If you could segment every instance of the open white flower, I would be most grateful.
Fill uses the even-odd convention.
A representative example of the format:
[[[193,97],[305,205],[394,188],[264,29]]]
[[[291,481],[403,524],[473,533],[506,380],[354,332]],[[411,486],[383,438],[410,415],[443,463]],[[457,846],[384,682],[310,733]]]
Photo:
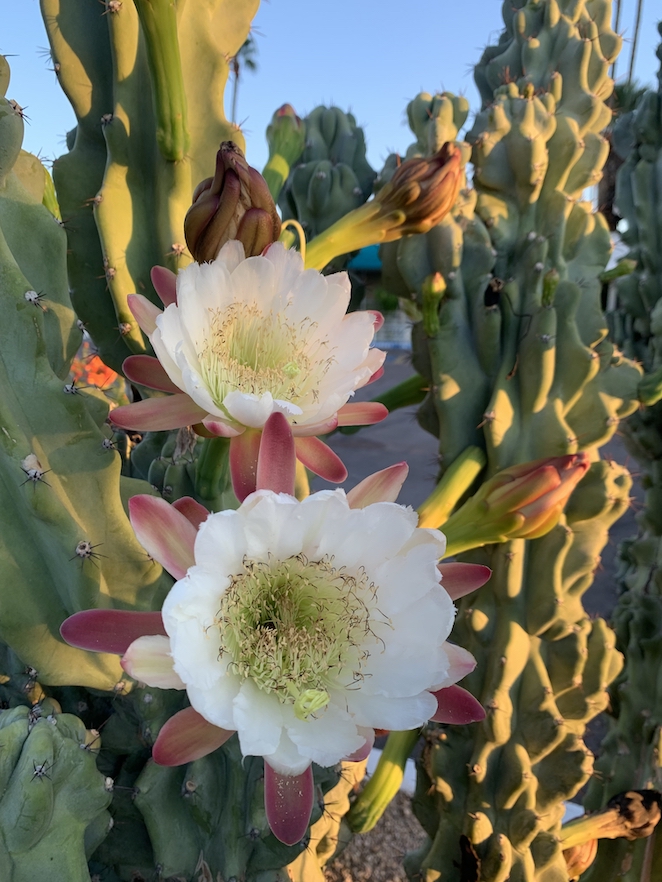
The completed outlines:
[[[202,423],[213,433],[233,436],[248,428],[261,429],[272,412],[284,413],[297,435],[321,434],[337,424],[336,416],[357,389],[366,384],[381,367],[386,353],[370,348],[379,316],[366,310],[346,315],[351,288],[346,272],[325,276],[314,270],[305,270],[299,253],[275,242],[261,255],[245,259],[241,242],[227,241],[213,263],[193,264],[180,271],[175,281],[162,270],[152,277],[167,306],[162,313],[142,296],[132,295],[130,304],[141,327],[149,337],[159,361],[140,355],[128,358],[123,368],[130,380],[180,394],[118,408],[112,415],[116,424],[133,428],[149,428],[155,423],[173,428],[179,425]],[[345,425],[382,419],[386,410],[373,404],[370,419],[351,423],[352,409],[345,413]]]
[[[288,495],[259,490],[237,510],[214,513],[200,526],[195,542],[195,563],[172,588],[161,610],[167,637],[143,637],[132,644],[122,662],[131,675],[151,685],[186,688],[193,708],[213,726],[238,732],[243,754],[260,755],[280,774],[298,775],[314,762],[328,767],[359,750],[378,728],[402,730],[420,726],[435,714],[438,702],[432,692],[452,684],[474,666],[469,654],[445,644],[454,619],[454,605],[440,584],[438,561],[446,543],[441,532],[416,528],[417,514],[388,501],[352,510],[342,490],[319,492],[300,502]]]
[[[394,503],[408,468],[402,462],[365,479],[346,496],[343,491],[322,491],[300,502],[286,494],[263,490],[250,495],[238,510],[210,514],[198,502],[186,497],[170,505],[162,499],[139,494],[128,502],[132,524],[143,547],[177,579],[160,613],[102,609],[81,611],[63,623],[61,631],[66,641],[83,649],[122,653],[122,665],[132,677],[154,687],[186,689],[191,705],[165,722],[152,749],[155,761],[166,766],[187,763],[214,751],[237,730],[243,754],[265,757],[265,804],[271,829],[284,843],[298,842],[306,831],[314,796],[311,762],[330,766],[342,759],[364,759],[373,743],[375,729],[412,729],[431,719],[459,725],[484,718],[482,706],[456,683],[474,668],[474,658],[465,650],[446,642],[456,612],[451,600],[478,588],[490,576],[487,567],[457,563],[437,565],[446,543],[439,531],[417,528],[417,514]]]

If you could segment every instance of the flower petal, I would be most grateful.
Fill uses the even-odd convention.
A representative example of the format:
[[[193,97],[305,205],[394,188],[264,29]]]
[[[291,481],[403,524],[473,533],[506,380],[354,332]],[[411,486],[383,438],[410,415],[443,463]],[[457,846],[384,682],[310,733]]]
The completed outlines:
[[[337,455],[323,442],[318,438],[312,437],[296,437],[295,442],[297,459],[301,461],[304,466],[331,483],[342,483],[347,477],[347,469]]]
[[[286,418],[280,413],[273,413],[266,422],[261,437],[257,467],[256,489],[267,489],[277,493],[284,493],[294,496],[296,462],[295,445],[290,426]]]
[[[234,733],[214,726],[206,720],[196,711],[191,706],[172,716],[160,730],[152,751],[153,760],[161,766],[174,766],[186,764],[207,755],[222,746]]]
[[[161,564],[175,579],[181,579],[195,562],[194,555],[194,545],[197,531],[191,522],[174,507],[161,498],[144,495],[137,495],[129,499],[129,510],[130,520],[139,542],[151,556]]]
[[[191,497],[182,497],[173,502],[172,506],[189,520],[197,530],[202,523],[208,518],[210,513],[206,508]]]
[[[100,609],[81,611],[71,616],[63,622],[60,631],[62,637],[69,645],[86,650],[113,653],[122,655],[135,640],[145,635],[166,635],[161,612],[144,612],[124,610]]]
[[[409,470],[407,463],[401,462],[370,475],[353,488],[346,495],[351,508],[362,508],[377,502],[396,502],[398,496]]]
[[[185,689],[185,685],[173,669],[173,661],[170,651],[170,642],[167,637],[154,635],[140,637],[128,647],[121,661],[122,668],[134,679],[150,686],[165,689]]]
[[[245,756],[249,755],[262,756],[274,753],[278,747],[282,731],[282,715],[280,702],[275,694],[269,694],[260,689],[250,680],[245,680],[233,702],[234,717],[239,737],[242,753]]]
[[[433,691],[437,692],[441,688],[452,685],[472,672],[476,666],[476,660],[470,652],[462,647],[446,641],[442,647],[448,659],[450,665],[445,683],[439,685]]]
[[[431,721],[443,723],[462,725],[483,720],[485,716],[485,710],[478,700],[466,690],[459,686],[453,685],[432,693],[437,701],[437,711],[430,717]]]
[[[371,375],[365,384],[365,385],[369,385],[375,382],[383,376],[385,371],[383,364],[376,370]]]
[[[147,355],[134,355],[126,358],[123,363],[122,370],[125,376],[130,382],[145,386],[149,388],[176,394],[180,394],[181,390],[171,381],[158,359]]]
[[[161,310],[143,295],[135,294],[129,294],[127,298],[127,304],[142,331],[149,336],[153,333],[156,328],[156,319],[161,314]]]
[[[336,414],[323,421],[316,423],[306,423],[299,425],[293,422],[292,425],[292,430],[294,437],[305,437],[313,435],[317,436],[327,434],[337,428],[338,424],[338,419]]]
[[[265,761],[265,775],[264,788],[266,816],[271,830],[278,840],[287,845],[294,845],[302,840],[308,828],[314,800],[314,788],[312,768],[308,767],[302,774],[294,776],[280,775]]]
[[[172,303],[177,303],[176,284],[177,275],[165,267],[155,266],[151,268],[150,277],[153,285],[165,308]]]
[[[353,426],[370,425],[378,423],[385,419],[389,413],[388,409],[383,404],[376,402],[352,402],[344,405],[338,412],[338,426]]]
[[[378,311],[374,310],[366,310],[367,313],[372,316],[375,333],[380,330],[384,323],[384,317],[382,313]]]
[[[442,577],[442,586],[454,601],[478,589],[490,579],[492,572],[490,568],[482,565],[457,562],[445,562],[437,565]]]
[[[245,431],[244,427],[217,419],[211,416],[207,416],[202,420],[202,424],[212,437],[223,437],[230,438],[235,437],[241,434]]]
[[[262,428],[268,418],[274,410],[274,400],[270,392],[266,392],[261,396],[237,390],[226,395],[223,401],[223,407],[235,421],[250,428]]]
[[[261,435],[259,431],[247,429],[244,433],[231,439],[230,443],[229,458],[233,490],[240,502],[256,490],[257,473]]]
[[[343,761],[348,762],[361,762],[367,759],[374,745],[375,737],[376,734],[374,729],[371,728],[359,727],[359,733],[366,738],[363,746],[350,755],[343,758]]]
[[[111,411],[110,416],[111,421],[121,428],[139,431],[163,431],[183,427],[201,422],[207,413],[193,402],[188,395],[182,393],[162,398],[153,398],[118,407]]]

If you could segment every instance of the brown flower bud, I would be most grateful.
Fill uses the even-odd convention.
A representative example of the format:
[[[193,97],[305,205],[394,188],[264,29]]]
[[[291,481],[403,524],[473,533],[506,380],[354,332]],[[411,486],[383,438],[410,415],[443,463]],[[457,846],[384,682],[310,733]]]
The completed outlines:
[[[451,142],[446,142],[437,153],[430,157],[418,157],[407,160],[401,164],[390,181],[376,194],[375,199],[383,208],[384,212],[405,212],[406,218],[400,229],[400,235],[424,233],[439,223],[448,213],[456,201],[462,180],[461,165],[461,153],[458,147]]]
[[[277,240],[280,234],[280,220],[265,180],[255,169],[248,165],[240,148],[231,141],[224,141],[217,152],[215,176],[202,181],[193,193],[193,203],[184,220],[184,230],[188,249],[198,263],[214,260],[225,243],[232,239],[241,240],[247,257],[260,254],[268,245]]]

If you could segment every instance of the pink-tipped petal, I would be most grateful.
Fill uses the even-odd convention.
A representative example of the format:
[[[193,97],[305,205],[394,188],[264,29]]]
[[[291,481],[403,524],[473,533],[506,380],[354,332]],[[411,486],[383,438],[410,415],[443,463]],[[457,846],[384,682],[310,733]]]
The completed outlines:
[[[166,635],[161,612],[143,612],[124,610],[101,609],[99,610],[87,610],[76,613],[63,622],[60,629],[61,636],[69,645],[90,651],[104,652],[123,655],[131,644],[140,637],[147,635]]]
[[[369,385],[379,379],[384,375],[385,370],[383,364],[372,374],[365,385]]]
[[[202,420],[202,424],[212,437],[221,437],[230,438],[235,437],[243,433],[246,429],[238,424],[232,425],[211,416],[207,416]]]
[[[205,411],[196,404],[188,395],[182,393],[162,398],[147,399],[128,405],[121,406],[111,411],[110,418],[113,423],[121,428],[139,431],[162,431],[180,428],[200,422],[206,415]]]
[[[295,442],[297,459],[307,468],[324,479],[332,483],[342,483],[347,477],[347,469],[339,458],[326,444],[316,437],[296,437]]]
[[[134,679],[149,686],[164,689],[175,689],[182,690],[186,688],[182,680],[174,671],[169,638],[158,635],[146,635],[139,638],[131,643],[122,657],[121,664],[122,668]]]
[[[447,657],[450,663],[450,669],[447,682],[454,683],[462,679],[474,670],[476,666],[476,661],[473,655],[469,651],[462,647],[446,641],[444,645]]]
[[[460,725],[481,721],[485,718],[485,710],[477,699],[466,690],[459,686],[453,685],[432,693],[438,701],[438,707],[436,713],[431,717],[431,721],[436,722]]]
[[[208,517],[210,513],[206,508],[191,497],[182,497],[172,503],[172,507],[182,514],[192,523],[196,530]]]
[[[373,747],[375,739],[375,731],[372,729],[361,729],[358,733],[367,736],[364,745],[352,754],[344,758],[344,761],[349,762],[361,762],[368,758]]]
[[[264,769],[265,774],[264,789],[266,816],[271,830],[277,839],[287,845],[294,845],[302,840],[308,828],[314,800],[314,786],[312,770],[310,766],[301,775],[291,776],[278,774],[265,760]]]
[[[362,508],[377,502],[395,502],[409,471],[408,463],[402,462],[370,475],[353,488],[347,494],[347,499],[351,508]]]
[[[152,750],[153,759],[158,764],[164,766],[175,766],[192,762],[207,755],[222,746],[234,733],[230,731],[217,727],[210,723],[190,706],[171,717],[160,730]]]
[[[442,586],[454,601],[478,589],[490,579],[492,572],[490,568],[482,565],[457,562],[447,562],[437,565],[442,577]]]
[[[248,495],[256,490],[257,470],[261,437],[261,431],[253,429],[247,429],[244,433],[231,439],[229,455],[231,477],[234,492],[240,502],[244,501]]]
[[[156,318],[163,312],[144,296],[137,294],[130,294],[127,298],[127,303],[131,311],[142,331],[149,337],[156,329]]]
[[[175,579],[181,579],[194,563],[194,546],[197,530],[185,516],[162,498],[145,495],[138,495],[129,499],[129,513],[132,526],[139,542],[152,558],[159,562]]]
[[[382,313],[378,311],[374,310],[366,310],[373,318],[374,333],[376,333],[380,330],[384,323],[384,317]]]
[[[336,429],[338,425],[338,418],[335,414],[327,420],[321,422],[301,425],[292,425],[292,433],[294,437],[303,437],[324,435]]]
[[[150,275],[152,283],[165,308],[169,305],[177,302],[176,291],[176,274],[164,267],[158,266],[154,266],[151,270]]]
[[[134,355],[126,358],[123,363],[122,370],[125,376],[130,382],[145,386],[149,388],[176,394],[181,394],[181,390],[171,381],[158,359],[147,355]]]
[[[260,443],[257,467],[256,488],[270,490],[276,493],[285,493],[294,496],[294,490],[296,463],[295,443],[290,426],[285,416],[281,413],[275,411],[267,420],[264,426]]]
[[[388,416],[389,412],[385,405],[377,402],[355,402],[345,404],[338,412],[338,426],[347,426],[370,425],[380,422]]]

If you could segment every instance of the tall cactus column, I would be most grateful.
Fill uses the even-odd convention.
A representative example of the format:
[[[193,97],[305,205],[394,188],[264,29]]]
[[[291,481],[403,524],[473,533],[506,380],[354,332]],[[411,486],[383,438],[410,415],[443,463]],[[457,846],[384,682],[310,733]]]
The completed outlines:
[[[643,467],[646,504],[638,516],[639,535],[621,546],[621,581],[623,592],[613,616],[618,646],[626,655],[626,666],[612,689],[612,721],[585,805],[592,810],[603,806],[614,793],[630,788],[662,787],[661,761],[662,753],[662,690],[658,679],[662,647],[662,445],[662,406],[658,404],[633,414],[624,427],[626,442]],[[617,177],[617,209],[629,224],[623,238],[630,247],[628,258],[636,262],[633,273],[617,282],[617,309],[610,316],[618,343],[656,376],[662,365],[662,67],[657,91],[645,92],[635,111],[627,118],[627,133],[636,140]],[[662,840],[658,832],[653,843],[601,842],[596,862],[587,878],[597,880],[641,880],[647,862],[651,881],[662,872]],[[662,63],[662,44],[656,51]]]
[[[422,424],[439,437],[442,472],[470,445],[486,448],[488,477],[511,464],[586,450],[594,464],[575,492],[558,527],[542,538],[516,541],[473,553],[472,559],[489,564],[495,572],[489,584],[460,603],[454,638],[477,656],[477,670],[465,681],[489,712],[486,721],[463,730],[429,728],[414,806],[431,840],[407,862],[411,879],[560,880],[569,878],[558,840],[563,800],[573,796],[591,774],[592,758],[582,740],[586,724],[609,703],[606,688],[622,666],[613,635],[602,620],[589,621],[580,598],[591,582],[610,525],[627,508],[630,480],[624,468],[599,461],[598,449],[639,404],[641,369],[621,355],[607,339],[598,278],[611,252],[605,221],[582,198],[583,189],[598,180],[607,149],[600,132],[611,118],[605,103],[613,87],[607,71],[621,44],[610,26],[610,2],[521,1],[503,8],[506,28],[497,46],[488,47],[475,71],[484,104],[468,137],[473,149],[475,191],[463,189],[453,213],[427,235],[401,240],[387,264],[402,291],[415,292],[409,308],[414,318],[414,363],[431,388],[418,416]],[[439,125],[433,112],[422,127]]]

